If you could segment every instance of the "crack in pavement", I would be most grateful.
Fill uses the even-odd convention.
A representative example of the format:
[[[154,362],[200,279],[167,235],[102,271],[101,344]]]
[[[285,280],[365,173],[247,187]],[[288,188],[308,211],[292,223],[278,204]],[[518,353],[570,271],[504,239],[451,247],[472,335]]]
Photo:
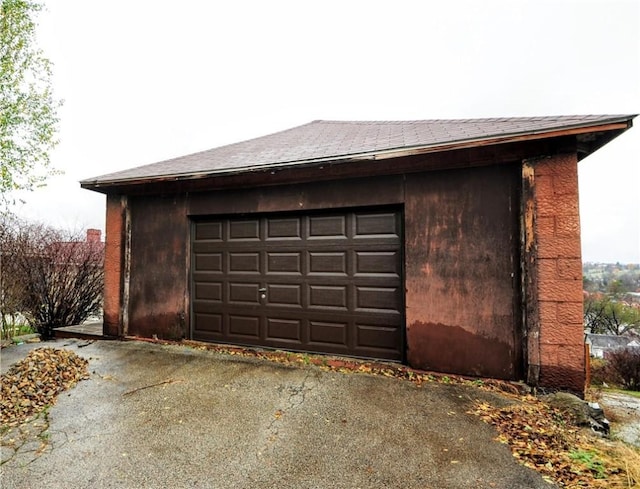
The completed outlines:
[[[288,395],[285,400],[283,407],[276,410],[273,418],[265,431],[266,440],[256,452],[256,458],[259,460],[265,460],[265,455],[273,451],[273,444],[278,439],[279,433],[279,426],[283,417],[303,405],[306,399],[307,394],[313,390],[316,386],[315,382],[310,382],[312,375],[315,377],[314,372],[308,371],[300,384],[284,386],[280,386],[279,391],[288,391]]]
[[[312,374],[312,372],[308,372],[305,376],[302,383],[299,387],[297,386],[290,386],[289,389],[290,392],[288,409],[291,410],[296,408],[300,406],[305,402],[306,398],[306,394],[311,391],[315,387],[315,383],[311,386],[307,386],[308,381]]]
[[[13,461],[22,465],[28,465],[44,453],[48,453],[53,450],[50,440],[51,434],[46,431],[49,429],[50,423],[47,412],[37,414],[37,416],[9,429],[3,433],[0,442],[0,466]],[[29,454],[34,454],[36,456],[26,461],[17,459],[22,458]]]

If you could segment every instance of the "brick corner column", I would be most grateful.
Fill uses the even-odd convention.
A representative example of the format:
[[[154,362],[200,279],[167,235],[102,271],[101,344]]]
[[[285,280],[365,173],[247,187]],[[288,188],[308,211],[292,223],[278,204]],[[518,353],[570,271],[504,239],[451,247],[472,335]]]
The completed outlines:
[[[103,334],[107,336],[119,337],[123,335],[122,318],[123,295],[122,290],[123,284],[124,256],[125,247],[126,197],[118,195],[107,195],[106,204],[104,279]]]
[[[583,396],[586,382],[583,316],[582,271],[578,190],[577,157],[575,153],[557,155],[537,161],[534,166],[535,232],[537,246],[534,252],[535,262],[537,306],[536,310],[539,330],[539,374],[538,385],[544,388],[570,391]]]

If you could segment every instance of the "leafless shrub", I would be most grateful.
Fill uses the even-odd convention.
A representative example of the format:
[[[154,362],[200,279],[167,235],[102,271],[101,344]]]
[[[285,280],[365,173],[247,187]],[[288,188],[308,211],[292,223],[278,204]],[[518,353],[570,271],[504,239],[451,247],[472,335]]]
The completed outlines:
[[[10,214],[2,214],[0,222],[0,331],[2,339],[11,339],[15,328],[24,319],[21,314],[22,300],[24,293],[24,281],[20,279],[15,260],[12,258],[16,256],[16,238],[19,221]]]
[[[98,241],[86,241],[80,234],[60,230],[40,224],[15,222],[10,226],[6,226],[8,230],[6,241],[8,253],[3,255],[2,269],[3,287],[12,300],[7,300],[7,309],[17,310],[27,318],[30,324],[37,328],[43,338],[47,339],[52,337],[54,328],[81,323],[101,310],[103,285],[103,261],[104,251],[103,244]]]
[[[624,388],[630,390],[640,390],[640,347],[626,347],[628,348],[619,349],[612,352],[608,352],[605,357],[611,378],[617,379]]]

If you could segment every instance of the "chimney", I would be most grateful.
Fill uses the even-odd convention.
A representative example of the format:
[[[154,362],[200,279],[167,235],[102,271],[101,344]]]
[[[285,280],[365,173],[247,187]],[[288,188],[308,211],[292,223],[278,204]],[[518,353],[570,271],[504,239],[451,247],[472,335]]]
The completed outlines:
[[[86,242],[91,243],[97,243],[101,242],[101,230],[97,229],[87,229],[86,236]]]

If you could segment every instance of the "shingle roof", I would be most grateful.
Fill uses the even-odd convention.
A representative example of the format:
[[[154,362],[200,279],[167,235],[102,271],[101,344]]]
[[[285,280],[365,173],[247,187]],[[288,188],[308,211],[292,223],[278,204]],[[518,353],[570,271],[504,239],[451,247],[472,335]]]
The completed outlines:
[[[84,180],[81,184],[88,187],[96,185],[168,177],[184,177],[246,172],[266,168],[300,165],[323,161],[335,161],[355,159],[371,159],[395,152],[411,150],[442,150],[465,143],[470,146],[489,141],[504,142],[517,137],[532,136],[563,130],[586,128],[608,124],[624,122],[629,123],[634,116],[626,115],[586,115],[581,116],[532,117],[444,120],[395,121],[328,121],[320,120],[265,136],[143,166]]]

